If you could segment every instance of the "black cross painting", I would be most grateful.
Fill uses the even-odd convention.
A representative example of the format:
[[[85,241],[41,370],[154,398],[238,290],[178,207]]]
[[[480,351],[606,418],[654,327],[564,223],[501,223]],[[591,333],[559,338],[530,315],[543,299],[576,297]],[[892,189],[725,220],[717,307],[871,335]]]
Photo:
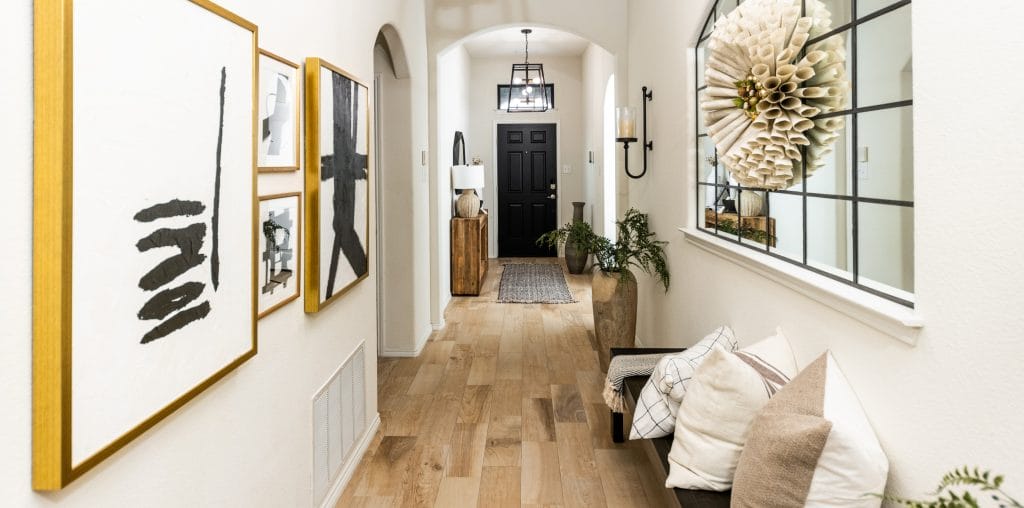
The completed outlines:
[[[319,187],[318,203],[309,209],[319,211],[319,239],[314,240],[319,262],[319,279],[315,310],[368,275],[368,89],[345,74],[325,65],[321,67],[318,60],[306,68],[319,73],[317,96],[320,100],[318,114],[319,166],[315,178]]]

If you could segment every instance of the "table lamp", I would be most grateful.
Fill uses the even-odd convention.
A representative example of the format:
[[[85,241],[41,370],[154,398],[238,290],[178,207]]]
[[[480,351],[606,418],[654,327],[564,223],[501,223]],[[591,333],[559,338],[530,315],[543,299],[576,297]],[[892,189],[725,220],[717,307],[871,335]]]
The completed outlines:
[[[476,192],[476,188],[483,188],[485,183],[484,166],[475,164],[473,165],[457,165],[452,167],[453,188],[457,189],[461,189],[461,194],[456,203],[456,211],[458,217],[467,218],[477,217],[480,209],[480,199]]]

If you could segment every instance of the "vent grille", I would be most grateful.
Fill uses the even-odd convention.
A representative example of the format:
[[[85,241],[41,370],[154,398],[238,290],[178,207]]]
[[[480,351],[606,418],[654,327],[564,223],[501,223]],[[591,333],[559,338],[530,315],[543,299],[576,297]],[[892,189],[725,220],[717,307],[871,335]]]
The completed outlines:
[[[360,344],[358,348],[332,376],[315,396],[313,402],[313,477],[314,499],[322,501],[341,470],[346,458],[350,456],[356,442],[366,430],[365,413],[365,392],[364,388],[365,360],[364,344]]]

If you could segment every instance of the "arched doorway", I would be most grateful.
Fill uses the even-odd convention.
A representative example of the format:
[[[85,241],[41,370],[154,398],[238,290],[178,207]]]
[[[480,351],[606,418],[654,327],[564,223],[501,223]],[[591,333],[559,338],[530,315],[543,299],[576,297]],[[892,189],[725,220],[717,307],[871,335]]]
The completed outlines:
[[[378,355],[383,356],[416,356],[427,338],[421,325],[427,323],[427,289],[421,281],[425,277],[426,263],[417,261],[417,226],[415,222],[417,201],[414,184],[415,158],[413,147],[412,118],[412,86],[408,62],[402,41],[394,27],[386,25],[380,30],[374,46],[374,144],[376,212],[376,246],[378,327],[377,331]]]
[[[497,237],[504,216],[501,212],[499,191],[501,151],[497,141],[500,126],[515,124],[532,125],[555,124],[555,155],[557,176],[551,190],[557,203],[557,223],[561,224],[571,218],[573,201],[587,202],[583,217],[599,232],[603,230],[605,193],[610,193],[613,213],[619,184],[614,169],[614,147],[604,136],[606,89],[610,75],[619,75],[624,63],[613,53],[579,31],[564,27],[534,23],[502,23],[470,33],[435,51],[431,100],[433,165],[430,184],[431,278],[431,320],[442,327],[445,308],[450,298],[449,250],[450,189],[451,148],[454,132],[465,134],[467,157],[480,156],[487,176],[482,195],[485,207],[489,209],[489,252],[493,255],[501,252]],[[508,113],[501,111],[500,84],[508,85],[510,64],[524,61],[523,27],[533,30],[530,40],[530,62],[545,63],[545,75],[554,85],[555,109],[544,112]],[[609,190],[600,176],[606,152],[612,153],[609,175],[613,186]],[[545,33],[548,40],[577,48],[571,53],[545,51]],[[616,89],[610,99],[613,105],[621,100],[621,89]],[[551,184],[550,177],[545,174],[545,184]]]

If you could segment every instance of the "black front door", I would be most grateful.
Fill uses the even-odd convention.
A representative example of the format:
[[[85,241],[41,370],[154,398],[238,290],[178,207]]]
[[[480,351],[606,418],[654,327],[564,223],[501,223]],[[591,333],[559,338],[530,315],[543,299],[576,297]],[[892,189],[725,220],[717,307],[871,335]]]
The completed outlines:
[[[536,239],[542,234],[556,228],[557,195],[556,182],[556,145],[554,124],[498,124],[497,140],[498,154],[498,256],[503,257],[547,257],[556,255],[556,250],[536,245]]]

